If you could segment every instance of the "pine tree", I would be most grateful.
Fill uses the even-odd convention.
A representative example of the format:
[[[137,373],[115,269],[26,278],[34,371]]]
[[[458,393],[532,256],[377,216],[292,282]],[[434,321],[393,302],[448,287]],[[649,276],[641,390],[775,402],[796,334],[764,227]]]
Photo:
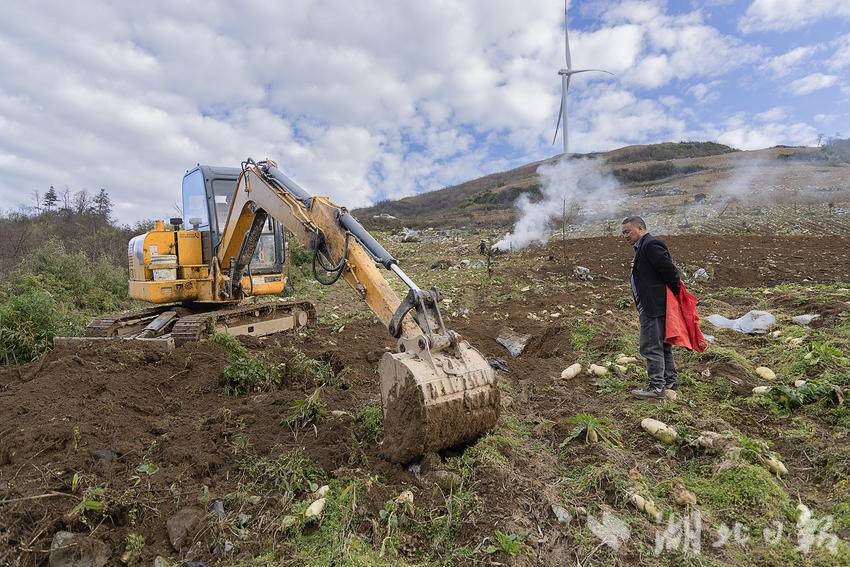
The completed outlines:
[[[56,204],[58,203],[59,199],[58,195],[54,187],[50,186],[49,190],[44,195],[42,203],[46,211],[51,211]]]
[[[93,201],[95,214],[105,220],[109,221],[111,217],[113,205],[109,196],[105,189],[101,189],[95,197]]]

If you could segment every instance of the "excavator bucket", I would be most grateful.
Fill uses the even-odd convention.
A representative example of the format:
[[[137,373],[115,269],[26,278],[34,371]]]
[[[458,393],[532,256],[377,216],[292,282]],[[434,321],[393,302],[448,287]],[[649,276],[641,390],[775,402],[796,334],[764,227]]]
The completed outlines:
[[[391,461],[405,463],[422,455],[473,440],[494,427],[499,417],[500,395],[495,380],[495,374],[484,357],[466,341],[460,340],[452,353],[424,351],[420,352],[385,353],[379,366],[384,417],[384,434],[383,451]]]

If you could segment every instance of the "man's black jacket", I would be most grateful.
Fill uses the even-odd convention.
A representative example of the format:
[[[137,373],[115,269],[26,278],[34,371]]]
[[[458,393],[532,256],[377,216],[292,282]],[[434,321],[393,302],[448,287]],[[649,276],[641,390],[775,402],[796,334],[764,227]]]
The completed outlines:
[[[641,240],[635,254],[632,272],[634,279],[637,299],[645,315],[649,317],[658,317],[666,315],[666,288],[670,287],[671,291],[678,295],[679,289],[679,273],[670,256],[667,246],[661,241],[647,233]]]

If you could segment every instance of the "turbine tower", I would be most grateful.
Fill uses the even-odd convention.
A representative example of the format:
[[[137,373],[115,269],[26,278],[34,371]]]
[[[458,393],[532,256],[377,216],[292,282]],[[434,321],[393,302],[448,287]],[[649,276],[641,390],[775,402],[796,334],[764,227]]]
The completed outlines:
[[[567,103],[567,95],[572,75],[585,72],[602,72],[612,75],[614,74],[606,70],[598,69],[580,69],[576,70],[572,69],[568,34],[567,15],[567,0],[564,1],[564,23],[565,45],[565,59],[566,67],[557,71],[561,77],[562,89],[562,93],[558,118],[552,144],[556,141],[559,127],[563,116],[563,153],[567,155],[568,149],[568,134]]]

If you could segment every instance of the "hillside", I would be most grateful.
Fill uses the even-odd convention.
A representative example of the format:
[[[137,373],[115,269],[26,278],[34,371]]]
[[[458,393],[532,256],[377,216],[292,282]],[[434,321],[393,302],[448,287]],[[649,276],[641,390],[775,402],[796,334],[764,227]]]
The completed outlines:
[[[577,154],[573,157],[602,159],[619,184],[618,210],[605,210],[604,215],[615,216],[627,211],[656,212],[686,207],[695,203],[710,204],[723,207],[732,202],[762,199],[811,203],[847,202],[850,166],[841,160],[832,159],[824,148],[780,147],[750,151],[738,151],[724,145],[708,142],[683,142],[626,147],[602,153]],[[428,227],[506,227],[516,220],[515,201],[525,193],[533,201],[541,197],[541,179],[537,172],[539,166],[558,162],[555,157],[439,190],[356,210],[352,213],[371,228]],[[789,188],[795,195],[768,195],[781,188]],[[584,211],[582,221],[593,216]]]

